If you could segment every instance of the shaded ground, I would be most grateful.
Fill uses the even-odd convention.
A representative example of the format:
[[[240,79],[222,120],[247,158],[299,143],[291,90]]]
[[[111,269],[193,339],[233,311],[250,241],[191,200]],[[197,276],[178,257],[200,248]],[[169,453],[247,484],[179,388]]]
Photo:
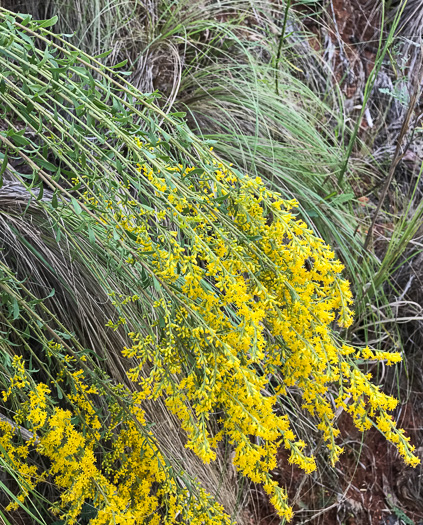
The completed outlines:
[[[348,415],[343,414],[340,419],[341,439],[345,446],[345,451],[335,469],[325,470],[322,464],[318,473],[308,476],[287,461],[288,455],[285,450],[280,451],[278,468],[273,474],[283,487],[287,487],[290,503],[294,502],[295,517],[293,524],[311,523],[317,525],[423,525],[423,502],[420,495],[422,468],[413,469],[406,467],[393,446],[387,443],[385,439],[380,433],[373,429],[363,436],[353,425]],[[256,486],[251,494],[251,523],[258,525],[279,525],[280,521],[267,501],[266,497],[261,488]],[[416,411],[409,402],[402,407],[400,423],[416,445],[422,440],[418,434],[423,425],[422,411]],[[423,448],[421,443],[417,450],[423,460]]]

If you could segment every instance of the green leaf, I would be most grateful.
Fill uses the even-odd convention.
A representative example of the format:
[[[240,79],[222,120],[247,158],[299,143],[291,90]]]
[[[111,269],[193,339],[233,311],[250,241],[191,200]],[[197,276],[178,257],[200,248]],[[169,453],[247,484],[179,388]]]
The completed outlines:
[[[109,67],[112,69],[116,69],[122,67],[126,65],[128,61],[127,59],[126,59],[121,62],[115,65]],[[122,72],[118,73],[121,74],[122,74]]]
[[[113,49],[111,49],[109,50],[104,52],[98,55],[94,56],[92,57],[96,59],[104,58],[108,56],[112,53]]]
[[[29,45],[31,49],[33,49],[35,48],[33,39],[22,31],[17,31],[17,34]]]
[[[0,189],[3,185],[3,174],[7,168],[8,160],[7,150],[4,155],[2,164],[0,168]]]
[[[88,232],[89,240],[92,245],[95,245],[96,241],[94,232],[90,225],[88,225]]]
[[[46,299],[47,299],[54,296],[55,294],[55,290],[53,287],[51,291],[46,297],[43,298]]]
[[[147,211],[154,212],[155,210],[149,206],[144,204],[141,204],[140,202],[139,206],[147,210]]]
[[[110,111],[111,108],[108,105],[97,99],[93,99],[92,103],[100,109],[103,110]]]
[[[153,281],[154,289],[158,292],[160,292],[162,287],[161,286],[159,282],[156,278],[156,277],[153,276]]]
[[[71,197],[71,199],[74,210],[77,215],[81,215],[82,211],[82,209],[78,201],[73,197]]]
[[[43,58],[39,64],[38,63],[38,67],[40,67],[44,65],[48,60],[50,58],[52,58],[52,56],[49,51],[49,49],[47,46],[44,52],[43,57]]]
[[[337,194],[338,196],[338,192],[336,191],[334,191],[324,197],[324,200],[328,200],[336,196]]]
[[[18,302],[16,298],[13,298],[12,304],[13,312],[13,320],[17,320],[19,318],[20,314],[20,308]]]
[[[59,383],[56,383],[57,395],[59,400],[61,400],[63,397],[62,390],[58,384]],[[59,523],[63,523],[65,522],[61,522]]]
[[[41,183],[39,187],[38,195],[36,200],[38,201],[42,200],[44,193],[44,185]]]
[[[46,20],[38,21],[36,21],[36,22],[40,28],[47,28],[52,26],[56,24],[58,20],[58,16],[56,15],[51,18]]]
[[[248,240],[253,242],[258,240],[262,239],[262,235],[256,235],[254,236],[246,236]]]
[[[26,146],[30,144],[30,141],[27,139],[23,137],[18,134],[16,134],[11,137],[17,145],[22,146]]]
[[[54,165],[43,158],[37,158],[33,160],[38,166],[46,169],[50,171],[55,171],[57,170],[57,166]]]
[[[225,201],[230,195],[229,193],[223,196],[219,197],[218,197],[212,200],[215,202],[220,203],[221,203]]]

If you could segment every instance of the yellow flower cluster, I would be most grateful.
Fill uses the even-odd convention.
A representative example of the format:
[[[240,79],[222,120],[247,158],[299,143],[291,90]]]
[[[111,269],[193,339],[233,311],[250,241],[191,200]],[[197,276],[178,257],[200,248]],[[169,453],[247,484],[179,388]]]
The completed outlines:
[[[147,162],[137,164],[141,179],[148,182],[160,203],[160,213],[117,199],[113,226],[120,231],[122,244],[129,246],[132,265],[142,264],[161,285],[161,299],[154,304],[158,337],[131,331],[132,347],[124,349],[124,355],[139,362],[129,373],[130,380],[137,382],[144,397],[154,399],[163,396],[169,409],[177,416],[188,436],[188,446],[207,463],[215,458],[217,443],[226,437],[235,449],[234,463],[241,473],[264,486],[281,517],[290,519],[292,512],[282,491],[278,491],[269,474],[276,465],[276,451],[281,442],[291,452],[289,460],[310,473],[315,467],[315,459],[304,453],[305,445],[291,430],[288,417],[278,410],[278,397],[294,386],[302,390],[303,407],[320,420],[319,427],[326,442],[331,462],[336,462],[342,450],[335,442],[339,432],[333,425],[335,409],[343,407],[351,413],[358,428],[368,428],[370,420],[394,443],[405,443],[393,424],[386,433],[386,413],[395,407],[395,400],[381,392],[359,368],[359,359],[382,359],[391,364],[399,360],[399,354],[371,352],[368,348],[356,357],[352,348],[338,343],[332,329],[333,323],[346,328],[352,323],[352,298],[348,283],[340,275],[343,268],[331,249],[294,215],[296,202],[283,200],[278,194],[269,191],[259,178],[237,175],[230,168],[212,158],[206,169],[174,165],[162,170]],[[407,462],[414,465],[417,461],[410,445],[397,446]],[[337,384],[341,393],[334,408],[327,397],[329,386]],[[220,429],[211,434],[209,420],[216,413],[220,414]],[[274,392],[271,379],[279,381],[280,387]],[[149,151],[159,153],[159,148],[148,147]]]
[[[63,368],[56,384],[69,389],[65,401],[52,403],[48,386],[28,381],[22,358],[13,359],[14,374],[8,389],[2,393],[5,403],[14,392],[27,396],[17,417],[33,431],[36,450],[51,462],[47,474],[61,490],[61,503],[56,506],[69,523],[75,523],[85,500],[91,500],[98,513],[91,525],[147,523],[151,525],[181,523],[212,525],[231,523],[221,507],[194,483],[188,492],[156,446],[141,406],[144,400],[162,398],[187,435],[187,445],[206,463],[214,460],[221,440],[234,447],[233,463],[240,473],[263,486],[280,517],[290,520],[293,514],[284,491],[271,477],[280,445],[291,451],[289,460],[309,473],[316,468],[315,458],[306,452],[306,443],[297,437],[280,400],[292,387],[302,394],[303,409],[315,417],[333,464],[343,451],[337,442],[339,431],[335,426],[335,411],[341,408],[350,413],[357,428],[364,431],[374,424],[397,448],[408,464],[417,465],[412,446],[389,414],[398,403],[373,384],[363,368],[366,362],[382,360],[390,365],[400,361],[400,354],[365,349],[359,351],[339,341],[333,326],[350,327],[352,298],[348,283],[340,276],[343,268],[331,249],[295,215],[296,203],[268,190],[261,180],[240,174],[211,155],[198,167],[172,163],[160,144],[155,147],[137,142],[136,172],[111,185],[87,181],[85,203],[97,220],[96,227],[105,229],[110,249],[117,248],[120,259],[134,279],[134,288],[129,295],[110,293],[118,316],[106,324],[115,331],[127,325],[131,342],[122,353],[132,364],[128,374],[136,392],[131,394],[122,386],[115,386],[115,399],[108,398],[99,380],[95,386],[88,385],[82,370],[76,369],[77,359],[55,342],[47,350],[57,356]],[[37,482],[37,472],[25,464],[28,448],[19,449],[13,432],[2,425],[3,450],[10,450],[11,461],[32,488]],[[137,307],[143,315],[126,318]],[[108,416],[102,416],[99,407],[106,406]],[[166,157],[166,168],[155,161]]]
[[[16,389],[22,389],[30,385],[30,384],[27,378],[23,360],[22,356],[15,355],[12,360],[12,367],[14,371],[14,374],[11,378],[9,389],[6,391],[2,391],[2,397],[4,402],[6,402],[12,392]]]
[[[10,469],[17,478],[21,489],[21,494],[17,495],[15,501],[10,503],[6,509],[7,511],[16,510],[29,494],[31,490],[34,490],[37,484],[43,479],[37,471],[37,466],[28,464],[27,460],[29,452],[29,446],[16,443],[16,432],[14,427],[9,423],[4,421],[0,421],[0,444],[1,456],[5,461]]]
[[[131,404],[126,414],[120,409],[118,401],[113,402],[109,408],[112,418],[107,434],[109,452],[99,461],[98,447],[100,443],[100,424],[89,396],[98,393],[97,389],[87,385],[82,370],[71,374],[76,392],[67,396],[77,407],[76,413],[49,405],[47,396],[52,393],[44,383],[37,384],[34,391],[28,391],[27,420],[35,436],[25,444],[20,444],[12,425],[6,422],[0,422],[0,445],[3,458],[20,478],[22,491],[8,510],[16,508],[42,480],[54,480],[55,486],[61,490],[61,501],[53,503],[51,510],[71,525],[77,521],[86,500],[97,510],[96,517],[90,521],[91,525],[108,525],[112,524],[139,525],[143,523],[151,525],[172,525],[178,515],[178,523],[210,525],[230,525],[231,521],[220,505],[215,502],[199,486],[196,497],[185,488],[178,486],[173,473],[155,444],[153,436],[146,426],[142,409],[137,404]],[[49,460],[50,467],[40,475],[35,465],[28,465],[26,461],[30,451],[34,446],[38,453]],[[21,359],[19,372],[23,379],[24,375]],[[79,430],[74,422],[75,418],[79,423]]]

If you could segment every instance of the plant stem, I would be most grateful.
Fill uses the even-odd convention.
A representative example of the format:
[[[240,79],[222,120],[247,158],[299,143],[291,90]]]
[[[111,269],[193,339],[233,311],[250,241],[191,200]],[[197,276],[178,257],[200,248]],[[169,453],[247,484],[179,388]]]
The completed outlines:
[[[281,33],[279,38],[279,42],[275,66],[276,70],[275,77],[275,86],[276,94],[279,95],[279,64],[281,56],[282,46],[284,40],[286,29],[288,15],[292,0],[287,0],[282,27]]]

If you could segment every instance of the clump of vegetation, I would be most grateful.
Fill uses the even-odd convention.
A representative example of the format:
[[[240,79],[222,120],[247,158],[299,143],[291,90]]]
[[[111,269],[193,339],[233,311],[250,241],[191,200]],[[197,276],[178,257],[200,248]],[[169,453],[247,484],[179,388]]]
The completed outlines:
[[[61,294],[79,307],[80,296],[56,261],[47,261],[18,220],[31,207],[40,210],[37,222],[46,244],[92,279],[105,304],[104,328],[111,336],[93,333],[94,313],[79,326],[54,304],[55,290],[21,272],[13,251],[3,250],[0,262],[0,285],[4,307],[1,315],[3,411],[0,457],[3,467],[18,482],[19,494],[6,487],[12,501],[9,509],[22,507],[35,522],[46,523],[51,511],[68,523],[77,523],[89,506],[91,523],[229,523],[235,506],[218,504],[195,473],[171,448],[172,435],[163,436],[158,427],[166,417],[171,433],[204,463],[220,460],[222,445],[233,448],[232,462],[241,476],[263,485],[279,515],[288,520],[293,516],[285,491],[272,478],[278,447],[289,449],[290,461],[310,474],[316,466],[305,441],[296,436],[285,402],[289,388],[296,387],[304,410],[314,419],[326,445],[327,458],[333,465],[341,455],[335,413],[340,408],[350,413],[358,430],[376,427],[396,446],[408,465],[419,463],[407,438],[390,415],[398,401],[382,392],[362,366],[370,360],[394,364],[402,359],[399,353],[348,345],[334,326],[349,328],[353,319],[351,291],[334,252],[298,215],[298,201],[269,189],[259,176],[251,176],[217,156],[210,141],[198,138],[188,127],[181,112],[168,113],[156,104],[154,95],[141,93],[113,68],[69,44],[65,38],[49,31],[56,19],[39,22],[0,9],[0,101],[5,127],[0,133],[3,185],[15,188],[25,204],[10,206],[8,219],[11,232],[55,279]]]

